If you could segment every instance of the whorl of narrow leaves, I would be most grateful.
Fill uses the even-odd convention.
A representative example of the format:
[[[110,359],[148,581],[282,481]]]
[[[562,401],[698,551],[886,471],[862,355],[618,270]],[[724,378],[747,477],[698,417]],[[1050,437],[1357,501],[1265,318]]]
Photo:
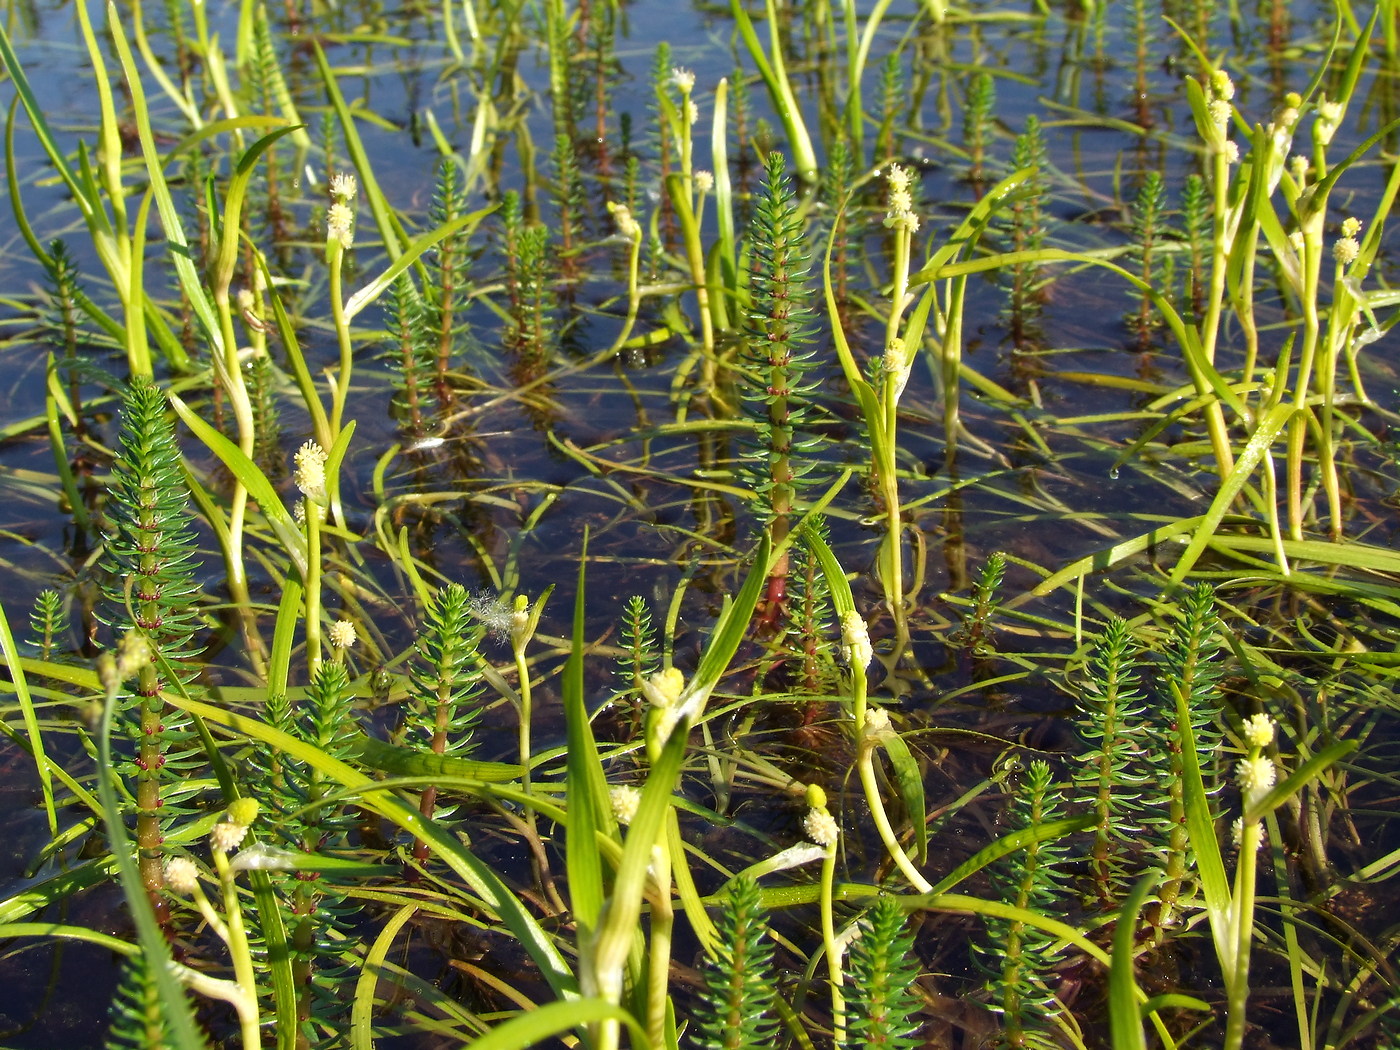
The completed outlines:
[[[394,282],[391,295],[386,299],[385,324],[394,345],[385,355],[390,359],[396,390],[394,404],[405,427],[412,433],[420,433],[424,430],[425,401],[432,382],[437,347],[433,341],[434,327],[430,322],[427,310],[410,277],[404,274]]]
[[[279,818],[277,830],[286,845],[311,851],[339,845],[358,819],[342,805],[328,806],[317,804],[333,787],[313,765],[283,754],[266,764],[276,770],[269,783],[270,799]],[[308,686],[306,698],[295,709],[279,696],[269,718],[275,725],[332,758],[343,759],[360,728],[353,711],[353,692],[342,664],[324,663]]]
[[[1131,836],[1143,832],[1140,818],[1145,704],[1136,669],[1136,646],[1125,620],[1111,619],[1087,667],[1079,698],[1080,714],[1076,720],[1080,735],[1089,748],[1074,776],[1079,799],[1095,815],[1094,840],[1090,855],[1090,871],[1096,897],[1106,906],[1113,906],[1127,890],[1132,873],[1124,871],[1123,854]]]
[[[1200,584],[1188,592],[1181,604],[1179,618],[1172,632],[1165,655],[1166,678],[1180,687],[1188,702],[1198,750],[1209,755],[1219,743],[1221,735],[1215,721],[1219,710],[1219,684],[1223,674],[1223,666],[1219,658],[1224,646],[1219,618],[1216,612],[1214,589],[1208,584]],[[1172,697],[1169,692],[1165,699],[1170,710]]]
[[[880,82],[880,128],[877,140],[876,159],[881,163],[895,159],[895,129],[899,122],[901,110],[909,105],[909,95],[905,80],[901,52],[897,50],[887,56],[881,67]]]
[[[1186,825],[1182,728],[1177,717],[1176,690],[1185,697],[1195,744],[1208,790],[1212,780],[1212,759],[1218,752],[1222,735],[1216,722],[1220,704],[1218,692],[1223,670],[1219,657],[1223,647],[1213,588],[1202,583],[1185,594],[1164,655],[1164,682],[1160,699],[1162,712],[1150,754],[1154,764],[1153,781],[1165,788],[1168,805],[1155,823],[1165,877],[1159,889],[1157,907],[1148,915],[1161,939],[1166,928],[1175,922],[1178,899],[1189,879],[1192,857]]]
[[[430,269],[430,286],[424,290],[422,315],[429,332],[420,337],[425,346],[419,353],[432,372],[438,404],[445,409],[451,402],[452,394],[448,377],[455,354],[459,326],[458,315],[465,293],[470,256],[468,232],[459,230],[439,242],[435,256],[435,263]],[[431,226],[441,228],[467,212],[467,195],[456,162],[444,157],[440,164],[430,216]]]
[[[618,656],[617,673],[622,681],[623,690],[631,693],[639,691],[643,681],[658,669],[660,656],[656,643],[655,632],[650,610],[645,599],[638,594],[629,598],[623,615],[620,632],[622,653]]]
[[[778,1027],[773,1011],[776,995],[772,973],[772,943],[768,940],[757,884],[750,878],[740,878],[732,884],[731,892],[718,917],[715,951],[707,956],[702,972],[703,988],[693,1021],[692,1045],[703,1050],[740,1050],[770,1047]]]
[[[50,660],[68,626],[68,618],[59,592],[53,589],[44,589],[37,597],[30,618],[31,640],[41,660]]]
[[[472,598],[464,586],[454,583],[442,588],[430,602],[410,670],[413,698],[417,705],[410,719],[410,732],[413,743],[440,753],[470,754],[474,747],[472,732],[481,711],[474,701],[479,694],[480,674],[477,665],[477,650],[484,631],[471,615]]]
[[[828,582],[806,536],[809,530],[826,541],[829,530],[824,517],[819,515],[809,520],[795,542],[792,570],[788,578],[789,647],[795,651],[796,667],[791,684],[795,692],[824,696],[832,691],[837,677],[835,654],[837,631],[835,614]]]
[[[107,516],[105,568],[109,574],[105,590],[107,621],[119,634],[132,626],[140,628],[168,661],[185,660],[197,654],[190,641],[197,624],[193,602],[198,591],[193,576],[194,535],[188,524],[189,492],[182,475],[180,455],[162,391],[146,378],[134,379],[124,401],[117,459],[113,465]]]
[[[982,178],[996,101],[996,90],[994,78],[984,70],[973,74],[968,84],[963,123],[966,148],[972,162],[969,174],[974,179]]]
[[[1038,1035],[1046,1026],[1046,1004],[1051,997],[1045,986],[1045,974],[1054,956],[1048,951],[1054,939],[1036,928],[1017,920],[986,918],[988,942],[981,946],[980,965],[988,972],[995,1008],[1001,1013],[1002,1045],[1016,1047],[1039,1044]],[[1032,841],[988,868],[1001,900],[1013,906],[1046,915],[1062,914],[1061,870],[1067,847],[1061,843]],[[1053,786],[1051,769],[1045,761],[1032,761],[1016,791],[1006,819],[1012,832],[1036,828],[1060,818],[1059,793]]]
[[[51,243],[48,270],[50,286],[50,308],[46,317],[54,343],[71,359],[77,350],[83,306],[87,301],[79,282],[79,270],[63,240],[57,239]]]
[[[1153,169],[1145,175],[1134,204],[1132,216],[1132,228],[1139,260],[1139,277],[1149,286],[1154,284],[1156,255],[1164,230],[1165,189],[1161,174]],[[1149,296],[1143,292],[1136,312],[1128,317],[1129,324],[1134,328],[1139,344],[1145,346],[1150,338],[1151,329],[1161,322]]]
[[[884,897],[879,900],[864,924],[860,935],[851,947],[847,969],[850,985],[846,993],[848,1034],[847,1050],[882,1048],[901,1050],[918,1045],[919,1010],[923,1003],[913,988],[919,972],[918,957],[913,953],[914,936],[907,928],[905,913],[892,898]]]
[[[810,260],[805,231],[780,153],[769,154],[764,185],[756,206],[749,232],[751,264],[750,286],[751,304],[746,325],[747,345],[744,362],[752,374],[744,396],[759,425],[755,457],[767,460],[766,469],[753,473],[752,484],[772,513],[782,515],[791,508],[793,497],[815,462],[804,458],[816,442],[798,438],[816,384],[805,376],[815,365],[807,348],[814,331],[813,294],[808,282]]]
[[[1200,175],[1192,173],[1185,178],[1181,200],[1182,233],[1188,248],[1189,264],[1186,268],[1186,285],[1183,292],[1183,302],[1188,313],[1187,320],[1193,320],[1201,313],[1204,290],[1204,272],[1211,232],[1211,200],[1205,181]]]
[[[144,956],[137,955],[126,959],[122,964],[121,977],[109,1007],[109,1025],[103,1050],[160,1050],[168,1045],[168,1033],[156,983]]]

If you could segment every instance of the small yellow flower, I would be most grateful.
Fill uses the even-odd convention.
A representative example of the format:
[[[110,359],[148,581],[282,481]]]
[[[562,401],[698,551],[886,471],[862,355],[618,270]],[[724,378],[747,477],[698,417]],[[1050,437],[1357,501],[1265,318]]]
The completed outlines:
[[[242,797],[231,803],[226,810],[227,819],[231,822],[245,826],[250,826],[256,819],[260,810],[260,805],[257,799],[249,797]]]
[[[1310,161],[1305,155],[1296,154],[1289,159],[1290,174],[1301,189],[1306,183],[1307,176],[1310,169]]]
[[[679,700],[685,685],[684,674],[676,667],[669,667],[643,680],[641,687],[642,693],[651,705],[663,710],[672,708]]]
[[[626,205],[619,204],[610,201],[607,205],[609,211],[612,215],[619,235],[631,242],[637,242],[641,240],[642,234],[642,228]]]
[[[1228,73],[1222,69],[1212,71],[1210,83],[1211,89],[1216,98],[1228,101],[1234,98],[1235,92],[1235,87]]]

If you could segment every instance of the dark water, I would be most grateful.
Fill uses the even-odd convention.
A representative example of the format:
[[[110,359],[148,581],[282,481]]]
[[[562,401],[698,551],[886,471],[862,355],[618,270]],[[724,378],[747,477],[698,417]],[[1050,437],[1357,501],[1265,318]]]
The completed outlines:
[[[681,427],[678,404],[694,398],[694,344],[678,335],[544,384],[532,399],[496,399],[520,380],[496,310],[504,264],[498,220],[478,232],[468,324],[453,366],[463,379],[453,414],[428,429],[435,442],[418,453],[391,412],[386,338],[363,339],[349,413],[359,425],[346,474],[350,528],[408,525],[413,551],[438,573],[487,592],[504,582],[529,595],[558,584],[542,629],[546,644],[564,637],[585,527],[590,532],[590,638],[603,636],[629,594],[647,596],[658,619],[684,580],[676,664],[688,668],[758,529],[736,472],[743,421],[691,407]],[[1113,468],[1120,451],[1172,402],[1148,404],[1187,381],[1180,354],[1160,331],[1141,346],[1122,318],[1138,305],[1118,280],[1095,270],[1051,270],[1035,337],[1017,343],[1003,286],[988,277],[969,283],[965,364],[1015,396],[1008,404],[965,382],[959,399],[967,433],[950,457],[933,355],[917,363],[901,405],[901,491],[925,553],[910,672],[886,682],[918,725],[980,724],[1002,739],[1025,732],[1046,751],[1066,745],[1059,672],[1076,645],[1072,594],[1027,602],[997,624],[997,655],[975,657],[956,641],[964,596],[991,551],[1011,554],[1003,596],[1017,597],[1057,568],[1160,522],[1203,513],[1216,484],[1195,422],[1170,427],[1154,450]],[[1093,252],[1131,245],[1130,206],[1147,170],[1163,172],[1170,226],[1188,173],[1200,170],[1195,131],[1179,85],[1196,61],[1162,16],[1208,31],[1207,54],[1224,53],[1249,119],[1264,122],[1285,92],[1307,86],[1331,32],[1329,5],[1258,5],[1232,21],[1225,5],[1147,7],[1108,3],[1090,11],[978,2],[937,27],[913,5],[893,4],[875,40],[863,85],[868,111],[878,114],[880,62],[900,50],[894,155],[918,172],[919,252],[936,247],[1011,164],[1014,137],[1037,116],[1047,145],[1046,245]],[[414,223],[426,223],[438,155],[428,112],[453,150],[469,151],[481,91],[505,114],[491,176],[472,186],[473,208],[522,190],[532,215],[556,225],[547,157],[553,141],[547,54],[536,17],[526,13],[511,75],[452,66],[436,11],[358,3],[293,29],[274,11],[282,67],[317,148],[308,158],[279,152],[290,234],[277,253],[313,375],[336,361],[317,242],[324,189],[311,181],[348,165],[339,135],[324,160],[324,95],[305,44],[321,40],[349,101],[375,116],[358,124],[370,162],[390,201]],[[588,359],[616,336],[622,273],[605,201],[620,197],[624,122],[641,162],[639,202],[647,213],[659,198],[649,77],[658,41],[697,76],[696,167],[708,167],[712,91],[719,77],[747,71],[750,130],[772,113],[726,8],[646,1],[618,7],[602,105],[582,47],[577,145],[586,197],[577,280],[554,287],[550,370]],[[0,224],[0,499],[0,560],[10,572],[0,598],[17,624],[41,587],[56,586],[79,608],[91,573],[68,516],[53,498],[53,460],[43,426],[22,426],[42,409],[45,338],[34,304],[44,281],[11,223]],[[46,113],[66,149],[94,137],[91,75],[70,5],[8,6],[5,22]],[[41,241],[65,236],[99,303],[112,301],[86,237],[20,117],[17,191]],[[391,661],[412,637],[402,578],[373,543],[364,543],[363,591],[330,605],[372,623],[357,671]],[[891,633],[872,574],[880,531],[859,472],[832,508],[833,540],[880,642]],[[792,71],[811,127],[829,126],[844,35],[798,10],[785,20]],[[1396,472],[1382,443],[1353,441],[1348,533],[1380,548],[1394,543]],[[819,480],[864,463],[859,417],[846,398],[826,334],[818,332]],[[1136,598],[1156,594],[1176,551],[1147,551],[1110,579],[1086,584],[1085,613],[1140,610]],[[1364,76],[1343,135],[1362,141],[1395,115],[1394,63],[1381,60]],[[1353,410],[1364,430],[1386,438],[1397,384],[1389,337],[1362,354],[1361,371],[1376,408]],[[878,202],[870,198],[851,270],[855,293],[878,303],[886,270]],[[971,176],[963,118],[973,75],[989,71],[997,86],[981,177]],[[1390,171],[1374,154],[1348,174],[1336,201],[1366,216]],[[211,680],[240,681],[246,667],[228,626],[210,630]],[[668,314],[696,325],[693,295],[649,296],[636,331],[656,331]],[[384,266],[367,210],[361,207],[351,289]],[[84,1045],[93,1017],[84,1019],[15,1036],[14,1046]],[[96,382],[88,385],[95,439],[114,440],[113,409]],[[304,413],[285,397],[281,445],[289,455],[310,432]],[[868,317],[849,326],[861,354],[878,355],[883,330]],[[157,127],[184,134],[172,106],[147,81]],[[211,6],[210,27],[232,48],[237,7]],[[683,285],[673,233],[670,256],[653,265],[652,282]],[[742,189],[757,186],[756,142],[734,157]],[[542,688],[541,741],[557,731],[550,680]],[[159,288],[169,271],[158,244],[150,249],[146,281]],[[38,988],[48,966],[23,959],[6,967]],[[601,703],[614,686],[602,667],[590,670],[589,692]],[[1394,276],[1394,253],[1386,244],[1372,273],[1377,286]],[[503,734],[484,757],[509,756],[508,712],[496,711]],[[1238,332],[1228,331],[1220,368],[1239,367]],[[216,547],[206,534],[208,586],[218,594]],[[97,347],[89,359],[119,375],[125,364]],[[1229,581],[1245,569],[1209,560],[1203,567]],[[831,207],[813,199],[814,228],[825,232]],[[966,759],[967,776],[985,776],[991,755]],[[365,333],[385,323],[378,307],[356,321]],[[171,35],[152,29],[156,52],[169,59]],[[1265,321],[1283,318],[1276,297],[1263,296]],[[259,579],[254,599],[277,601],[267,579]],[[20,1028],[31,992],[8,1015]],[[985,244],[1007,248],[1003,226]],[[74,948],[63,967],[94,954]],[[1270,361],[1281,337],[1265,334]]]

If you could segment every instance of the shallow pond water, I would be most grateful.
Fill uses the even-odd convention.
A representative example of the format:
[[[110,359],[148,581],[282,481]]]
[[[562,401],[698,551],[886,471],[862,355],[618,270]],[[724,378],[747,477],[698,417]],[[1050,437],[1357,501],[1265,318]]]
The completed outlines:
[[[1007,762],[1045,756],[1065,770],[1083,742],[1072,721],[1086,648],[1113,613],[1158,639],[1169,632],[1173,570],[1222,485],[1202,380],[1157,309],[1099,262],[1116,262],[1199,325],[1201,250],[1190,229],[1189,186],[1212,164],[1182,85],[1208,55],[1232,75],[1236,143],[1288,107],[1287,92],[1339,91],[1356,25],[1327,64],[1336,15],[1324,4],[966,4],[929,3],[852,6],[856,25],[881,16],[864,68],[859,155],[841,160],[849,93],[847,13],[822,4],[777,7],[782,53],[820,168],[796,193],[813,265],[805,500],[851,473],[827,509],[831,541],[884,664],[871,680],[921,761],[931,814],[949,808],[937,877],[982,848],[1003,816]],[[741,292],[706,350],[693,261],[668,175],[715,167],[711,123],[724,77],[734,227],[746,246],[769,149],[796,155],[727,5],[582,4],[287,7],[266,11],[281,84],[250,60],[227,90],[211,72],[241,62],[251,4],[139,10],[157,66],[192,93],[162,92],[147,70],[148,114],[161,149],[173,148],[199,122],[238,112],[298,112],[306,130],[270,147],[252,184],[245,237],[266,256],[320,397],[329,398],[342,354],[329,302],[325,231],[329,176],[356,167],[400,216],[397,230],[361,197],[344,266],[346,294],[366,286],[432,217],[439,161],[446,155],[467,184],[460,209],[490,208],[458,249],[460,292],[444,369],[421,381],[422,415],[408,413],[388,293],[356,317],[345,415],[356,427],[342,470],[340,530],[327,557],[327,617],[354,620],[361,640],[347,659],[365,723],[381,734],[399,731],[404,689],[379,690],[376,674],[401,675],[420,617],[405,564],[435,581],[464,583],[489,619],[493,596],[553,592],[532,655],[538,748],[560,748],[567,736],[559,698],[579,556],[589,542],[585,636],[597,651],[583,684],[601,734],[624,740],[636,721],[613,672],[625,599],[640,594],[667,632],[667,660],[690,675],[764,527],[760,404],[774,394],[753,363]],[[1298,739],[1365,726],[1374,747],[1359,769],[1384,770],[1394,721],[1352,706],[1387,691],[1400,601],[1400,565],[1378,553],[1395,547],[1397,360],[1389,332],[1395,239],[1386,231],[1366,276],[1377,337],[1355,353],[1364,402],[1343,362],[1326,421],[1343,477],[1335,538],[1313,446],[1298,481],[1308,501],[1290,548],[1295,577],[1281,575],[1264,510],[1283,502],[1251,476],[1188,577],[1218,584],[1236,659],[1220,690],[1242,715],[1266,679],[1272,698],[1313,690],[1337,694],[1336,723],[1298,698]],[[87,660],[106,645],[94,548],[61,497],[44,410],[46,353],[65,354],[50,278],[9,223],[1,263],[0,556],[10,571],[1,598],[17,633],[39,590],[56,586],[75,617],[61,648]],[[980,207],[996,202],[968,262],[1017,250],[1060,249],[1076,258],[978,270],[957,292],[960,339],[935,315],[899,397],[895,449],[910,618],[906,651],[880,579],[887,504],[868,474],[872,448],[819,295],[828,231],[841,288],[835,312],[862,370],[884,358],[893,248],[883,181],[895,161],[913,173],[915,271]],[[1336,299],[1330,252],[1346,216],[1371,217],[1394,175],[1399,55],[1379,26],[1329,158],[1376,137],[1331,190],[1319,298]],[[97,138],[93,71],[71,4],[9,4],[5,29],[63,151]],[[1212,366],[1251,405],[1226,435],[1242,460],[1267,417],[1270,368],[1302,343],[1286,265],[1265,262],[1249,277],[1259,362],[1234,314],[1222,326]],[[82,434],[60,428],[84,503],[100,519],[117,431],[114,383],[126,374],[126,357],[87,324],[60,390],[81,397]],[[841,784],[852,761],[836,709],[810,702],[736,711],[722,727],[799,779]],[[117,309],[98,251],[20,111],[6,204],[17,196],[40,244],[63,237],[93,302]],[[51,956],[31,946],[4,965],[26,991],[0,1008],[5,1046],[98,1045],[102,1014],[68,1003],[72,969],[116,979],[89,948],[63,959],[41,1020],[27,1017]],[[698,850],[730,866],[799,835],[800,805],[757,776],[713,797],[714,770],[687,778],[696,804],[725,813]],[[217,530],[200,525],[202,680],[235,703],[262,679],[224,585]],[[923,943],[929,1046],[983,1045],[997,1024],[960,1002],[980,999],[984,978],[944,942],[964,921],[941,916]],[[281,410],[256,456],[281,496],[292,499],[291,454],[317,430],[269,312],[238,335],[268,349],[267,401]],[[153,221],[144,270],[148,288],[194,365],[155,370],[207,419],[231,433],[231,408],[210,392],[208,359]],[[1397,837],[1384,780],[1357,774],[1366,813],[1346,819],[1338,871],[1389,875]],[[797,661],[769,601],[723,689],[728,696],[789,694]],[[216,203],[232,167],[228,131],[167,166],[187,229],[209,232],[202,186]],[[261,529],[248,591],[269,636],[287,565]],[[658,137],[659,111],[685,112],[672,68],[694,72],[694,157]],[[625,201],[642,226],[640,307],[628,323],[627,244],[609,207]],[[504,700],[487,710],[477,758],[514,761],[516,716]],[[133,212],[146,183],[127,94],[117,91],[124,180]],[[714,294],[724,284],[718,195],[693,225]],[[37,851],[32,811],[15,820],[5,873],[16,888]],[[1193,948],[1163,953],[1163,987],[1216,980]],[[208,447],[185,437],[193,475],[221,501],[233,486]],[[522,845],[494,828],[481,853],[523,883],[531,878]],[[994,194],[1026,158],[1037,123],[1042,154],[1027,193]],[[881,845],[870,829],[853,834],[852,873],[878,870]],[[425,973],[484,1012],[498,1004],[484,981],[459,988],[429,964]],[[317,68],[321,47],[359,139],[350,142]],[[977,592],[979,575],[999,551],[1007,561],[996,594]],[[1349,992],[1328,986],[1316,999],[1350,1024]],[[115,898],[92,894],[73,905],[101,926]],[[3,780],[8,796],[33,791],[21,760]],[[1374,913],[1356,920],[1382,946],[1394,925]],[[1264,1023],[1277,1045],[1299,1045],[1296,1025]],[[435,960],[465,950],[425,929]],[[1308,109],[1296,148],[1319,155]],[[508,666],[510,645],[486,641],[487,661]],[[1140,194],[1160,175],[1155,226]],[[521,234],[539,226],[544,247],[528,259]],[[252,283],[251,252],[240,248],[238,283]],[[1079,975],[1062,971],[1059,992],[1072,1002]],[[440,1045],[421,1033],[381,1045]],[[979,783],[988,794],[965,808],[956,802]],[[1356,908],[1379,912],[1367,881]],[[1352,665],[1342,652],[1384,654]]]

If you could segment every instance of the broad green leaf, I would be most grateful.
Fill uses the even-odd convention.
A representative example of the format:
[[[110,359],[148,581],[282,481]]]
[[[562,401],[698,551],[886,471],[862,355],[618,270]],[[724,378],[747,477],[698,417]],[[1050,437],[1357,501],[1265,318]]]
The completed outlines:
[[[1141,996],[1135,978],[1135,952],[1138,929],[1138,915],[1149,894],[1155,889],[1161,877],[1155,872],[1140,878],[1119,910],[1114,933],[1112,961],[1109,971],[1109,1023],[1113,1050],[1148,1050],[1138,1006]]]
[[[426,252],[436,246],[439,242],[466,227],[478,224],[482,219],[496,210],[496,204],[458,217],[443,225],[419,236],[406,247],[401,255],[368,284],[350,296],[345,305],[344,316],[347,322],[354,318],[359,312],[372,303],[401,275],[405,272]]]
[[[30,754],[38,774],[50,835],[57,835],[58,825],[52,783],[52,774],[34,704],[10,627],[8,615],[0,604],[0,651],[9,672],[28,740]]]
[[[925,794],[921,772],[904,739],[895,732],[881,735],[880,743],[889,757],[901,799],[915,836],[915,858],[920,865],[927,860],[928,830],[925,811]]]
[[[257,502],[265,518],[304,579],[307,572],[307,554],[305,537],[283,504],[280,496],[260,468],[233,443],[201,418],[177,394],[167,393],[168,399],[181,419],[225,465]]]
[[[469,885],[474,893],[505,922],[510,931],[533,960],[557,996],[575,996],[578,988],[563,958],[522,902],[509,890],[499,876],[443,828],[351,766],[290,735],[254,719],[214,705],[163,693],[167,702],[248,737],[270,745],[302,761],[345,787],[361,789],[361,804],[402,828],[405,832],[424,841]]]
[[[956,867],[935,885],[931,892],[937,894],[945,892],[992,863],[1033,843],[1047,841],[1080,831],[1092,826],[1095,818],[1091,815],[1049,821],[1003,836],[979,851]]]
[[[1199,523],[1189,545],[1173,569],[1170,577],[1173,583],[1180,583],[1192,569],[1218,528],[1239,492],[1250,478],[1281,430],[1287,423],[1294,410],[1292,404],[1275,406],[1263,417],[1227,476],[1223,479],[1207,513],[1198,519]]]
[[[564,668],[561,686],[568,744],[567,765],[567,793],[566,866],[572,911],[579,928],[578,937],[581,946],[592,938],[607,902],[598,837],[617,835],[607,786],[586,706],[584,674],[586,615],[585,597],[588,536],[585,531],[583,550],[579,558],[570,654]]]
[[[471,1050],[520,1050],[544,1041],[562,1033],[600,1022],[610,1020],[619,1022],[628,1028],[634,1050],[651,1050],[645,1030],[629,1012],[598,998],[577,998],[569,1001],[549,1003],[518,1015],[468,1044]]]
[[[355,985],[350,1018],[350,1038],[352,1050],[374,1050],[373,1027],[375,996],[383,966],[398,934],[419,909],[418,904],[407,904],[390,917],[371,945],[362,964],[360,975]]]
[[[1208,794],[1204,785],[1188,703],[1179,685],[1174,681],[1169,683],[1175,696],[1175,708],[1181,740],[1182,773],[1188,837],[1196,857],[1196,866],[1215,947],[1228,986],[1234,975],[1236,952],[1231,930],[1232,894],[1220,849]]]

